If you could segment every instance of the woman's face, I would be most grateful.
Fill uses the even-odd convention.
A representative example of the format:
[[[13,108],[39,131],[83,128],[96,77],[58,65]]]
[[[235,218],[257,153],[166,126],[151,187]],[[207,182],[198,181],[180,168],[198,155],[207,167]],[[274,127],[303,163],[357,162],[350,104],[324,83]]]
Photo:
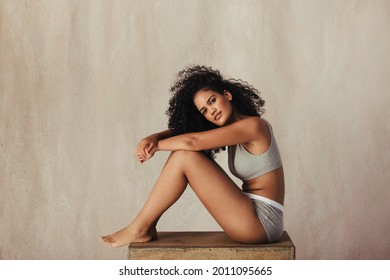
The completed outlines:
[[[233,120],[235,114],[230,101],[232,99],[232,95],[229,91],[225,90],[223,95],[219,94],[220,93],[208,89],[197,91],[194,97],[194,103],[197,108],[202,115],[209,121],[216,125],[221,126],[228,124]]]

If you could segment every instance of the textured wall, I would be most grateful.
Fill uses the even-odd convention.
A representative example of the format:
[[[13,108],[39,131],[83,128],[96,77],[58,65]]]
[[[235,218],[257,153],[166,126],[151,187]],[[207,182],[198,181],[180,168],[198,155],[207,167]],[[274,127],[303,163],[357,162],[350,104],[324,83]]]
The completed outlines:
[[[243,78],[261,90],[266,103],[266,117],[273,125],[284,160],[286,176],[286,228],[297,246],[297,259],[390,259],[390,203],[390,172],[390,109],[390,39],[387,28],[390,24],[390,2],[386,0],[364,1],[222,1],[59,1],[0,0],[0,259],[124,259],[127,248],[113,249],[100,244],[98,237],[116,230],[130,222],[142,205],[168,154],[162,152],[144,165],[139,165],[132,155],[136,142],[143,136],[166,127],[165,111],[171,85],[177,72],[188,64],[205,64],[218,68],[229,77]],[[219,230],[218,226],[207,213],[189,189],[182,198],[161,220],[159,230]],[[226,154],[217,159],[226,167]]]

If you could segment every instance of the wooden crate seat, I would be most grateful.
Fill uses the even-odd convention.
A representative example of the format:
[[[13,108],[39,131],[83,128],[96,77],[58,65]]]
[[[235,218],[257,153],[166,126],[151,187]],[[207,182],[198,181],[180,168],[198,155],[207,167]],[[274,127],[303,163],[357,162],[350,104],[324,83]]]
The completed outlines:
[[[232,240],[223,232],[159,232],[159,239],[146,243],[130,243],[128,250],[128,259],[132,260],[229,260],[286,260],[295,259],[295,246],[285,230],[282,237],[278,242],[266,244],[245,244],[236,242]]]

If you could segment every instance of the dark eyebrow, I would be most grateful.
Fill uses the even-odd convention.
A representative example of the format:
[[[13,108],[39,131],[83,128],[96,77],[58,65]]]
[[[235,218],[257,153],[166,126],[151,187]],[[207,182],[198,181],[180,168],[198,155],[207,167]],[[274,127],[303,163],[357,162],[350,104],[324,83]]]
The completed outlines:
[[[211,95],[207,101],[207,105],[209,103],[211,98],[215,96],[213,95],[215,94]],[[199,111],[200,111],[201,113],[204,108],[203,106]]]

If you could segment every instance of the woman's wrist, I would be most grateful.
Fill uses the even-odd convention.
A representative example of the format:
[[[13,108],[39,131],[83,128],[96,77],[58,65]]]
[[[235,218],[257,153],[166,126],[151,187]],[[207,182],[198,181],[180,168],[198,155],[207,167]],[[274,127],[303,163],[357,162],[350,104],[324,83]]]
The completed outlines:
[[[155,154],[153,153],[157,152],[161,151],[159,146],[159,142],[161,141],[156,141],[155,144],[151,150],[151,151],[149,152]]]

